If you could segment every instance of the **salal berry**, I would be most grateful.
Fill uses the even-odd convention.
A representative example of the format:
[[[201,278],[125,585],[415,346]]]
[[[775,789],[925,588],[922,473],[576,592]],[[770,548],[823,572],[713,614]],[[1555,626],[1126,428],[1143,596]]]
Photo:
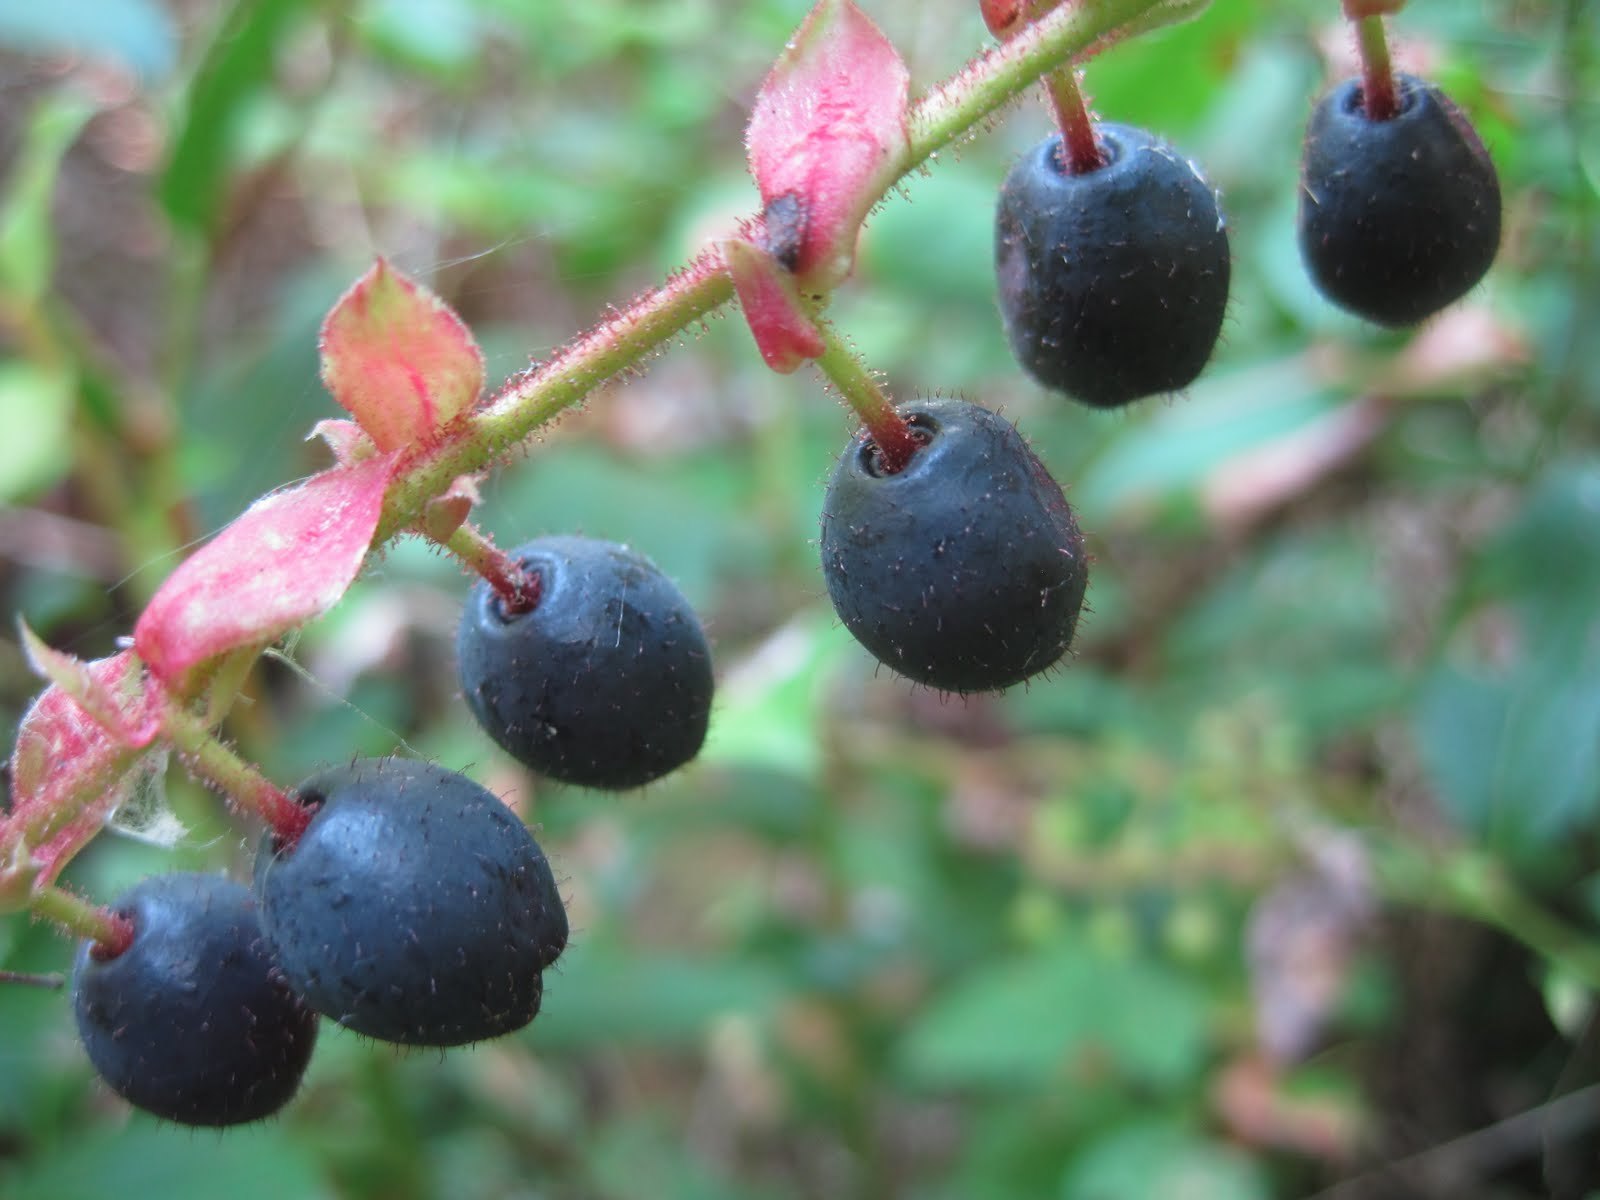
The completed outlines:
[[[510,553],[539,581],[538,603],[529,611],[512,614],[485,582],[472,589],[460,626],[457,643],[459,676],[464,695],[479,724],[501,747],[537,773],[567,783],[603,789],[627,789],[647,784],[695,758],[705,738],[713,695],[712,660],[701,625],[681,592],[652,562],[623,545],[576,536],[551,536],[532,541]]]
[[[311,1006],[346,1027],[377,1039],[407,1044],[446,1046],[492,1038],[525,1026],[539,1012],[543,971],[563,951],[568,935],[567,918],[547,859],[525,826],[492,794],[464,776],[429,763],[399,759],[360,760],[314,775],[293,793],[297,802],[313,810],[310,822],[292,846],[269,837],[257,859],[255,878],[264,928],[287,978]]]
[[[1231,270],[1228,239],[1215,194],[1192,163],[1146,130],[1104,123],[1096,129],[1106,163],[1095,170],[1075,174],[1067,167],[1059,133],[1039,144],[1015,164],[1003,184],[996,219],[996,259],[999,303],[1013,355],[1038,382],[1096,407],[1116,407],[1145,396],[1176,391],[1193,382],[1209,360],[1224,320]]]
[[[1376,121],[1366,114],[1360,80],[1347,80],[1323,98],[1314,110],[1306,136],[1299,215],[1299,246],[1312,279],[1329,301],[1385,327],[1419,323],[1465,294],[1483,277],[1497,253],[1501,224],[1501,197],[1496,171],[1482,142],[1460,109],[1434,87],[1413,76],[1401,73],[1396,80],[1399,111],[1391,118]]]
[[[1071,644],[1088,576],[1082,536],[1062,490],[1010,423],[979,405],[937,397],[899,406],[921,444],[903,470],[888,474],[875,444],[860,431],[847,447],[829,483],[822,512],[820,556],[829,594],[839,618],[862,645],[884,664],[909,679],[949,692],[1001,690],[1057,664]]]
[[[92,942],[80,946],[72,972],[72,1001],[80,1038],[94,1069],[113,1090],[138,1107],[163,1118],[195,1126],[227,1126],[261,1119],[278,1111],[296,1091],[315,1044],[316,1016],[285,983],[262,935],[255,899],[248,888],[216,875],[175,873],[145,878],[112,907],[133,925],[133,942],[117,956],[102,958]]]

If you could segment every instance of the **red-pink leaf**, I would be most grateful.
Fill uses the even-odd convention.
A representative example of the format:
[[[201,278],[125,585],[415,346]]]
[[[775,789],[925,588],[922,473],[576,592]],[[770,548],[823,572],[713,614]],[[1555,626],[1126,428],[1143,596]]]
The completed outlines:
[[[332,468],[295,487],[262,498],[178,568],[147,606],[135,628],[135,649],[159,678],[181,692],[184,675],[199,663],[236,648],[266,643],[327,610],[339,599],[358,573],[381,515],[384,492],[399,455],[392,453],[352,465]]]
[[[135,657],[129,650],[93,662],[78,662],[52,650],[43,657],[52,672],[64,671],[72,688],[91,698],[92,713],[60,685],[52,684],[30,706],[19,725],[11,759],[11,812],[4,825],[13,830],[28,828],[46,830],[41,846],[29,847],[33,887],[48,885],[77,849],[97,831],[138,780],[135,754],[150,742],[159,727],[157,692],[145,685]],[[59,819],[46,825],[52,813]]]
[[[116,665],[116,658],[87,662],[46,645],[24,621],[19,620],[19,634],[22,647],[32,669],[54,686],[48,690],[61,693],[85,715],[116,738],[123,740],[136,739],[146,744],[153,735],[153,729],[133,734],[125,725],[124,689],[126,665]]]
[[[381,451],[423,443],[474,404],[484,381],[483,354],[461,319],[436,295],[380,260],[339,299],[323,324],[321,339],[323,381],[339,404],[351,413]]]
[[[34,809],[68,767],[119,747],[111,730],[58,685],[53,684],[37,697],[20,721],[11,759],[12,812],[20,814]],[[133,653],[124,650],[114,656],[78,664],[85,685],[94,688],[109,704],[114,696],[119,710],[130,689],[136,694],[138,679]]]
[[[874,202],[897,176],[907,149],[906,115],[909,75],[895,47],[851,0],[819,0],[765,81],[756,100],[747,131],[748,163],[769,212],[779,204],[790,219],[800,221],[792,253],[777,253],[808,284],[830,286],[850,273],[859,226]]]
[[[776,372],[787,374],[824,352],[825,346],[822,336],[806,310],[795,280],[769,253],[743,239],[731,238],[721,242],[721,249],[740,301],[740,305],[766,364]]]

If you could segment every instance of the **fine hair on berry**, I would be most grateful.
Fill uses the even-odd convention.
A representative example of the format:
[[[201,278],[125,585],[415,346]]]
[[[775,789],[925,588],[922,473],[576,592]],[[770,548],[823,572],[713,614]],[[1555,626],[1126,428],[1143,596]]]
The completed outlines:
[[[133,940],[121,953],[105,958],[91,941],[80,945],[72,973],[72,1002],[80,1039],[97,1074],[131,1104],[160,1117],[191,1126],[228,1126],[262,1119],[279,1111],[297,1089],[316,1041],[317,1015],[288,987],[262,934],[255,897],[248,888],[217,874],[171,873],[145,878],[112,906],[133,927]]]
[[[459,678],[466,701],[481,727],[507,752],[541,776],[575,785],[616,791],[643,786],[682,766],[698,755],[707,731],[714,691],[711,655],[701,624],[681,591],[648,559],[623,544],[564,534],[536,539],[510,553],[538,582],[538,601],[530,610],[512,613],[485,582],[474,587],[462,616],[457,641]]]
[[[264,927],[287,978],[312,1006],[341,1025],[374,1038],[404,1044],[446,1046],[493,1038],[523,1027],[538,1013],[542,998],[542,974],[567,944],[568,922],[548,861],[529,831],[499,799],[466,776],[426,762],[388,758],[360,760],[322,772],[300,784],[293,798],[313,811],[309,824],[291,846],[268,836],[257,857],[255,878]]]
[[[1059,133],[1039,143],[1012,167],[1000,192],[995,237],[998,301],[1011,349],[1019,364],[1039,383],[1094,407],[1117,407],[1143,397],[1176,391],[1192,384],[1208,362],[1221,331],[1229,293],[1231,262],[1226,228],[1213,190],[1192,164],[1169,145],[1142,128],[1107,123],[1096,127],[1105,164],[1081,173],[1070,170]]]
[[[1315,286],[1333,303],[1378,325],[1397,327],[1417,324],[1463,296],[1482,279],[1497,254],[1501,228],[1501,196],[1497,173],[1484,145],[1462,111],[1437,88],[1410,74],[1396,76],[1398,111],[1387,120],[1367,115],[1360,79],[1346,80],[1322,98],[1313,111],[1305,140],[1298,236],[1302,257]]]
[[[846,448],[828,485],[821,518],[821,560],[828,592],[839,618],[862,645],[886,666],[907,678],[940,690],[965,693],[1003,689],[1043,672],[1061,659],[1071,644],[1088,580],[1083,538],[1061,488],[1010,422],[981,406],[957,399],[931,398],[898,406],[920,444],[904,468],[890,474],[869,435],[859,431]]]

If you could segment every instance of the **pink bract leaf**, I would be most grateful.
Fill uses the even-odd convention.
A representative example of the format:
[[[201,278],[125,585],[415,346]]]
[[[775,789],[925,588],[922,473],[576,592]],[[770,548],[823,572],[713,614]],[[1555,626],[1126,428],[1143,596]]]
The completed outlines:
[[[356,422],[339,419],[325,419],[316,422],[306,440],[321,438],[334,455],[336,463],[347,466],[371,457],[378,452],[372,440]]]
[[[481,499],[476,476],[468,474],[457,477],[447,491],[429,501],[424,508],[423,528],[428,537],[441,543],[449,539],[466,520],[474,507]]]
[[[380,450],[393,450],[426,441],[475,403],[484,381],[484,365],[481,350],[461,320],[438,296],[380,260],[338,300],[321,327],[322,379],[338,403],[350,412]]]
[[[146,685],[135,656],[129,651],[86,663],[52,650],[39,656],[29,651],[51,675],[61,674],[70,688],[88,698],[92,712],[60,685],[52,684],[34,702],[20,722],[11,759],[11,813],[2,826],[8,830],[40,829],[42,845],[35,847],[14,843],[28,858],[25,874],[30,887],[48,886],[80,845],[89,840],[138,782],[139,753],[159,731],[159,689]],[[17,870],[19,863],[0,864],[0,872]]]
[[[720,248],[727,263],[744,315],[766,364],[776,372],[788,374],[810,359],[820,356],[826,350],[823,338],[806,310],[794,278],[772,255],[743,239],[732,238],[723,241]]]
[[[229,650],[270,641],[327,610],[343,595],[362,565],[381,514],[385,490],[399,455],[392,453],[350,466],[330,469],[295,487],[263,497],[176,570],[147,606],[135,627],[135,648],[156,675],[181,693],[185,675],[195,666]]]
[[[145,744],[153,737],[154,730],[132,731],[126,722],[124,686],[126,682],[126,665],[109,667],[104,664],[117,664],[117,658],[87,662],[46,645],[24,621],[19,621],[20,642],[30,665],[36,673],[54,686],[45,693],[60,692],[83,715],[100,725],[113,738]]]
[[[894,46],[851,0],[819,0],[761,87],[747,129],[748,162],[769,214],[780,211],[794,236],[774,253],[808,285],[831,286],[850,273],[860,224],[882,191],[896,178],[908,144],[906,125],[909,73]]]

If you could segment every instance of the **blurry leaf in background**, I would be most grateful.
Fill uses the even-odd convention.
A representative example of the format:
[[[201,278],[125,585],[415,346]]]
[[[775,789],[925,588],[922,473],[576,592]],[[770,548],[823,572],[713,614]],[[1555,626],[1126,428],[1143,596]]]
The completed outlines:
[[[1460,635],[1461,651],[1440,663],[1424,686],[1415,720],[1422,756],[1447,811],[1458,823],[1504,852],[1525,853],[1549,846],[1600,813],[1600,466],[1585,464],[1554,468],[1531,494],[1521,512],[1485,550],[1479,570],[1489,606],[1464,625],[1465,633],[1477,633],[1476,645]]]
[[[1244,1153],[1232,1147],[1206,1139],[1175,1124],[1152,1122],[1126,1125],[1094,1143],[1078,1157],[1064,1178],[1059,1200],[1153,1200],[1264,1200],[1271,1194],[1260,1171]]]
[[[12,502],[25,498],[55,482],[72,465],[68,434],[73,395],[71,378],[65,374],[15,362],[0,362],[0,436],[0,502]]]
[[[1169,404],[1130,429],[1081,477],[1073,493],[1074,504],[1102,520],[1150,505],[1191,497],[1211,473],[1233,456],[1316,421],[1332,407],[1326,387],[1305,355],[1299,355],[1238,370],[1204,375],[1181,404]]]
[[[853,642],[831,615],[807,614],[780,629],[739,666],[738,672],[719,682],[714,718],[700,762],[738,764],[769,768],[809,780],[818,779],[823,766],[821,690],[840,654],[847,653]]]
[[[575,942],[546,981],[546,1001],[532,1035],[538,1045],[547,1049],[616,1048],[625,1045],[656,1046],[694,1046],[703,1040],[715,1020],[737,1014],[766,1022],[787,990],[784,981],[773,971],[733,958],[692,958],[679,954],[653,953],[635,945],[622,948],[601,945],[592,940]]]
[[[5,195],[0,204],[0,291],[20,302],[36,302],[50,286],[56,238],[51,217],[51,203],[61,160],[95,110],[90,105],[64,93],[45,97],[30,118],[21,152],[4,183]]]
[[[462,78],[473,70],[479,55],[484,19],[475,5],[459,0],[372,0],[359,14],[360,29],[372,45],[405,65],[446,78]]]
[[[306,7],[308,0],[249,0],[234,7],[191,83],[182,127],[177,132],[169,164],[160,184],[160,197],[170,217],[178,225],[199,233],[209,229],[217,216],[234,162],[236,125],[246,104],[270,82],[278,49],[299,10]]]
[[[306,1149],[283,1126],[266,1123],[230,1130],[226,1137],[196,1136],[195,1131],[137,1116],[119,1130],[109,1133],[75,1133],[71,1154],[37,1158],[33,1167],[6,1181],[7,1200],[106,1200],[108,1183],[114,1180],[118,1194],[131,1198],[160,1197],[164,1200],[282,1200],[330,1200],[334,1194]]]
[[[766,1188],[752,1187],[749,1182],[718,1179],[707,1163],[698,1159],[691,1148],[669,1122],[661,1118],[641,1117],[610,1122],[585,1149],[597,1194],[602,1200],[635,1200],[645,1193],[660,1200],[760,1200],[775,1194]],[[640,1187],[643,1180],[649,1180],[647,1189]]]
[[[1073,1078],[1081,1070],[1093,1078],[1104,1064],[1119,1077],[1161,1090],[1183,1085],[1201,1068],[1207,1051],[1205,997],[1183,978],[1152,962],[1114,957],[1076,937],[1068,937],[1036,954],[986,966],[983,972],[945,988],[909,1028],[901,1048],[901,1061],[911,1077],[934,1087],[1043,1087]]]
[[[0,5],[0,45],[30,53],[81,53],[116,60],[152,84],[172,70],[177,56],[177,33],[171,17],[157,0],[53,0],[49,3],[28,3],[17,0]]]

